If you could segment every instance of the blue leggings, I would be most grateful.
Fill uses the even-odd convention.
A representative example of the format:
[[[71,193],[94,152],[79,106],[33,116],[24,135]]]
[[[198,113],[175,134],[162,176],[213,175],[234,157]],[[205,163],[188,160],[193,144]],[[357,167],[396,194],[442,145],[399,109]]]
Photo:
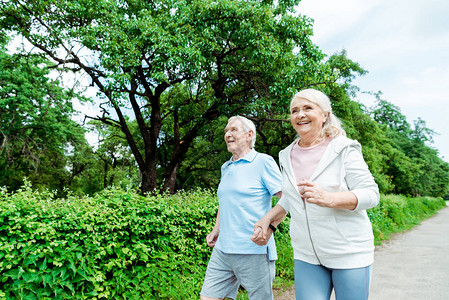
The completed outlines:
[[[372,270],[372,265],[363,268],[345,269],[335,269],[327,268],[323,266],[310,264],[299,260],[295,260],[295,288],[296,300],[329,300],[332,290],[335,290],[336,300],[364,300],[368,299],[370,282]]]

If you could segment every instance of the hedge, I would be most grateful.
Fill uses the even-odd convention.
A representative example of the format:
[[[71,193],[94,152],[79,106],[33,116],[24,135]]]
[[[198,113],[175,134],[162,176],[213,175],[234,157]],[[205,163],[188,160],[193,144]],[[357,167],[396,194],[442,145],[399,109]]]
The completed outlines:
[[[181,192],[175,195],[140,196],[134,192],[112,188],[90,197],[77,197],[69,195],[66,199],[57,199],[54,193],[33,191],[28,183],[16,193],[8,193],[5,188],[0,190],[0,299],[198,299],[211,249],[206,245],[205,237],[212,229],[216,215],[218,202],[215,192],[207,190]],[[377,242],[388,237],[392,232],[412,226],[444,206],[445,202],[439,198],[407,198],[400,196],[389,195],[383,197],[379,206],[368,211]],[[293,256],[288,234],[288,218],[280,226],[276,234],[278,253],[276,286],[284,285],[293,279]]]
[[[5,299],[182,299],[197,298],[210,252],[204,237],[212,228],[217,209],[216,195],[209,191],[199,191],[171,196],[167,195],[144,197],[132,192],[112,189],[103,191],[95,196],[78,198],[70,196],[65,199],[56,199],[51,192],[34,192],[28,186],[13,194],[8,194],[4,188],[0,194],[0,283],[1,287],[0,298]]]
[[[367,211],[371,221],[376,244],[380,244],[381,241],[389,238],[394,233],[409,229],[418,224],[423,220],[433,215],[440,209],[446,206],[445,202],[442,198],[422,197],[412,198],[399,195],[382,195],[379,205]]]

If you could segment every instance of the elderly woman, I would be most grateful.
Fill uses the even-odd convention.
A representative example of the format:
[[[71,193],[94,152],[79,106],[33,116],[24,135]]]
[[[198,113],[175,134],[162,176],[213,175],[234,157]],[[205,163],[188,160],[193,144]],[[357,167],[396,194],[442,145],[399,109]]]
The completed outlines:
[[[290,233],[294,254],[296,299],[314,300],[329,299],[333,288],[337,299],[368,299],[374,252],[374,241],[371,224],[366,211],[379,203],[379,193],[378,188],[363,158],[360,143],[346,137],[339,120],[332,112],[329,98],[321,92],[313,89],[306,89],[296,94],[291,101],[290,110],[290,120],[299,137],[290,145],[278,154],[283,178],[282,192],[283,196],[274,208],[256,223],[252,240],[259,245],[264,245],[288,211],[291,215]]]

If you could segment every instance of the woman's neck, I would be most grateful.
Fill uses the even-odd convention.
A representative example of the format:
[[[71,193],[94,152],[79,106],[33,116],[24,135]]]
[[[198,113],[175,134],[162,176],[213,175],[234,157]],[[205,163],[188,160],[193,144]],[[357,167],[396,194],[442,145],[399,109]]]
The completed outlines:
[[[300,136],[300,139],[298,143],[299,146],[304,148],[308,148],[319,144],[326,140],[324,139],[326,138],[319,136],[321,135],[316,136]]]

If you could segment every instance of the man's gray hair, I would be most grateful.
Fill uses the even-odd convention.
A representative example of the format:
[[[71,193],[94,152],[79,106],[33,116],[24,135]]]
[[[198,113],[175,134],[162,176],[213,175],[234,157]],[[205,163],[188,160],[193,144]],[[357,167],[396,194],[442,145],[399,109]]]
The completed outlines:
[[[251,148],[254,148],[256,140],[256,128],[254,123],[250,120],[242,116],[237,115],[239,116],[234,116],[229,118],[228,123],[235,120],[239,120],[243,127],[244,132],[247,132],[252,131],[253,133],[253,135],[251,143]]]

